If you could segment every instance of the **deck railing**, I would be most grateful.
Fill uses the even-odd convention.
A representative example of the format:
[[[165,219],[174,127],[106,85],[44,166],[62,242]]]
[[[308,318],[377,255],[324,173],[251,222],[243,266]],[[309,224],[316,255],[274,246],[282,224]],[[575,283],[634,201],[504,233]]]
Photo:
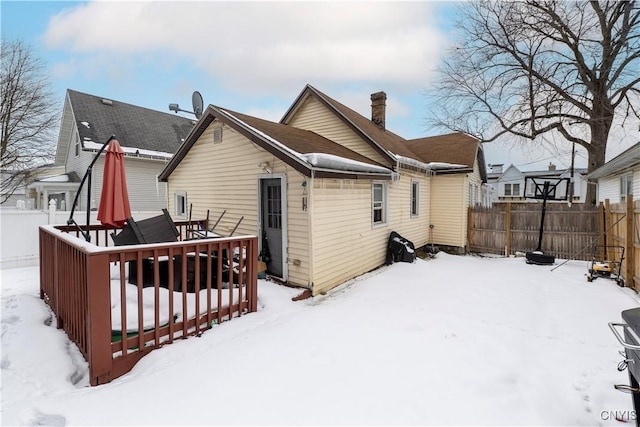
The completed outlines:
[[[197,335],[219,323],[257,310],[257,238],[253,236],[190,240],[165,243],[119,246],[107,246],[108,234],[102,226],[91,226],[96,238],[91,240],[102,245],[90,243],[75,235],[69,227],[40,226],[40,294],[55,314],[58,328],[62,328],[78,347],[88,363],[91,385],[104,384],[126,373],[147,353],[175,340]],[[183,225],[177,224],[183,237],[185,233]]]

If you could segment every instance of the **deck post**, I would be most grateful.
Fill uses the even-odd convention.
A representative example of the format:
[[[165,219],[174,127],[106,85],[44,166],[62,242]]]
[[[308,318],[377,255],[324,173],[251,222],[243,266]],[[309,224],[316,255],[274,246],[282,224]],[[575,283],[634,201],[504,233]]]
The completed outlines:
[[[111,331],[110,286],[110,271],[109,254],[88,254],[86,264],[87,302],[87,353],[90,370],[90,380],[92,386],[101,384],[111,381],[112,362],[111,347]]]

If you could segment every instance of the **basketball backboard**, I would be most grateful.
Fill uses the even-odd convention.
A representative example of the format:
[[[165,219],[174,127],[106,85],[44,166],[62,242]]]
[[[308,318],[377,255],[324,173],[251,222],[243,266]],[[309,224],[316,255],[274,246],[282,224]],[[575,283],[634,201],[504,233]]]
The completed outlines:
[[[525,197],[532,199],[545,199],[545,194],[547,200],[563,201],[568,199],[570,187],[570,179],[568,178],[549,177],[541,176],[527,176],[525,179]]]

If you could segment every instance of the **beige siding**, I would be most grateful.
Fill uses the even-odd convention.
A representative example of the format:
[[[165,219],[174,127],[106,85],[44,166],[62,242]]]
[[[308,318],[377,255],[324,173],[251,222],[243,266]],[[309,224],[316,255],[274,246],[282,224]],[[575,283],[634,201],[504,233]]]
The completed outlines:
[[[431,198],[431,219],[433,226],[434,240],[436,244],[458,247],[464,247],[466,240],[466,229],[468,198],[468,187],[466,174],[443,174],[432,177]]]
[[[263,162],[270,162],[273,176],[281,174],[286,177],[288,201],[287,207],[288,215],[288,259],[289,281],[294,284],[308,286],[309,257],[306,242],[308,238],[307,212],[302,211],[302,183],[305,177],[251,142],[243,136],[226,126],[223,130],[223,141],[217,145],[213,143],[213,126],[219,126],[215,121],[201,136],[170,176],[168,182],[168,203],[170,215],[175,216],[174,196],[178,192],[187,192],[187,204],[192,206],[192,218],[204,218],[209,208],[212,223],[226,210],[225,216],[215,230],[227,236],[239,219],[244,217],[236,233],[258,235],[258,176],[268,176],[258,165]],[[293,265],[293,260],[300,260],[300,266]]]
[[[299,128],[312,131],[382,164],[388,163],[375,149],[355,133],[352,129],[339,119],[325,106],[319,101],[312,97],[308,97],[303,103],[293,117],[289,120],[289,125]]]
[[[372,228],[371,221],[371,180],[347,181],[349,188],[344,188],[345,183],[338,180],[317,179],[313,191],[313,241],[314,261],[313,270],[314,294],[328,290],[358,275],[375,268],[384,263],[386,241],[391,228],[388,226]]]
[[[312,241],[314,257],[313,269],[314,295],[323,292],[361,274],[376,268],[385,263],[388,238],[391,231],[395,231],[413,242],[416,248],[428,243],[430,179],[426,175],[403,171],[399,182],[388,183],[388,223],[383,226],[372,226],[372,182],[368,180],[343,180],[315,179],[313,191],[313,204]],[[418,216],[410,217],[411,183],[412,178],[420,181],[420,212]]]

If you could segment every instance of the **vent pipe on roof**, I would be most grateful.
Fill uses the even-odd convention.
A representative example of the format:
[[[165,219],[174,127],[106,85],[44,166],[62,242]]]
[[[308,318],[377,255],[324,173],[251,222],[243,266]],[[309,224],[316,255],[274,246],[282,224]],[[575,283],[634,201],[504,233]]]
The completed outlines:
[[[112,106],[113,105],[113,101],[108,99],[102,99],[101,101],[103,104]]]
[[[371,94],[371,120],[379,129],[385,130],[386,103],[387,96],[385,92],[381,91],[376,93]]]

